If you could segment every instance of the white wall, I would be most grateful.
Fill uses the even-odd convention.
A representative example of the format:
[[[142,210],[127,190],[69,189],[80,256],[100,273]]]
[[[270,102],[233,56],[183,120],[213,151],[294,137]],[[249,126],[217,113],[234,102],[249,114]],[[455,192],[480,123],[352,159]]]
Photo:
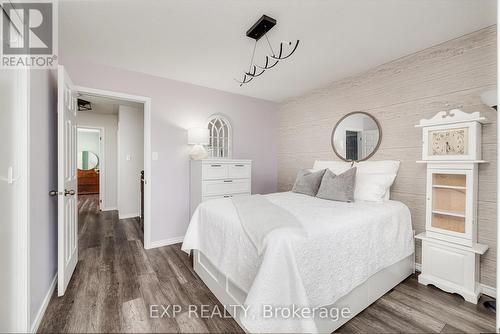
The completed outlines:
[[[97,163],[97,168],[100,168],[101,159],[100,136],[100,129],[86,129],[78,128],[78,141],[77,139],[78,145],[77,150],[78,154],[77,163],[77,167],[81,168],[83,164],[83,155],[79,153],[85,151],[91,152],[96,155],[98,160]]]
[[[143,110],[127,106],[120,106],[118,118],[118,207],[120,219],[124,218],[140,216],[140,173],[144,168],[144,115]]]
[[[78,152],[85,151],[89,151],[94,153],[98,156],[100,156],[100,141],[99,139],[100,135],[99,130],[95,130],[90,131],[86,129],[78,129]]]
[[[57,86],[55,73],[44,70],[31,70],[30,75],[29,154],[29,190],[30,258],[30,321],[32,325],[37,319],[39,313],[47,298],[52,297],[48,293],[57,271],[57,197],[50,197],[48,193],[50,190],[57,189]]]
[[[92,111],[88,112],[79,112],[77,115],[77,120],[78,126],[100,127],[104,129],[104,152],[99,155],[104,155],[104,171],[103,190],[104,194],[102,206],[102,210],[117,210],[117,140],[118,116],[114,114],[101,114]],[[100,167],[103,168],[103,166],[100,159]]]
[[[353,111],[366,111],[377,119],[382,129],[382,141],[379,149],[371,159],[376,160],[394,159],[401,161],[399,172],[391,191],[391,199],[403,202],[411,211],[413,228],[419,233],[425,231],[426,179],[426,165],[415,163],[422,158],[422,130],[413,126],[423,118],[430,118],[440,111],[447,110],[460,105],[465,112],[479,112],[493,123],[483,127],[482,140],[483,159],[489,162],[479,166],[478,223],[478,242],[486,244],[491,248],[481,258],[481,283],[495,287],[496,277],[496,254],[496,250],[497,210],[497,112],[483,104],[480,97],[484,92],[497,88],[497,29],[496,25],[395,60],[354,76],[332,83],[327,86],[283,103],[279,109],[279,190],[284,191],[291,189],[298,169],[312,165],[316,159],[337,159],[330,146],[330,135],[333,127],[342,116]],[[416,241],[416,262],[420,263],[421,245]]]

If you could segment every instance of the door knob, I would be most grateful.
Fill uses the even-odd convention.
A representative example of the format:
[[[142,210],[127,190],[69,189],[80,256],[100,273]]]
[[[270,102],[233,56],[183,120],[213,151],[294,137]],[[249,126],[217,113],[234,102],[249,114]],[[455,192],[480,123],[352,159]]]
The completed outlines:
[[[70,195],[75,195],[75,190],[69,190],[69,192],[66,188],[64,194],[65,196]]]
[[[57,196],[59,194],[58,191],[54,190],[50,190],[52,191],[49,191],[49,195],[52,196]]]

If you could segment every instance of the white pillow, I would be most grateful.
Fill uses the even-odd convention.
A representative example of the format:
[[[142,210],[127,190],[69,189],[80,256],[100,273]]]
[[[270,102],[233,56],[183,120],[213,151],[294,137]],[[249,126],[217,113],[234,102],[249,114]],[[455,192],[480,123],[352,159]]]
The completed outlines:
[[[390,199],[390,186],[389,188],[386,192],[386,193],[383,198],[383,201],[389,201]]]
[[[351,162],[341,161],[326,161],[316,160],[313,167],[314,170],[318,170],[327,169],[331,170],[334,174],[338,175],[341,174],[351,168]]]
[[[361,200],[363,201],[382,202],[386,199],[386,195],[395,178],[396,175],[381,174],[377,174],[357,173],[356,176],[354,196],[355,201]]]
[[[354,197],[355,200],[363,200],[379,202],[390,199],[390,189],[395,179],[399,169],[400,161],[392,160],[386,160],[382,161],[368,161],[358,162],[353,165],[357,167],[356,186]]]
[[[399,169],[400,161],[392,160],[385,160],[381,161],[368,161],[356,162],[354,166],[357,166],[357,173],[370,174],[381,174],[396,175]]]

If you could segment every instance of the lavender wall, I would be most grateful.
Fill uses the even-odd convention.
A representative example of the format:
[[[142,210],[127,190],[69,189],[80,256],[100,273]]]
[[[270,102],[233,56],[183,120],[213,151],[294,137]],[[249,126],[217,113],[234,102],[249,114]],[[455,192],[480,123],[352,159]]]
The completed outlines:
[[[144,113],[143,108],[138,108],[120,105],[118,119],[118,140],[119,144],[118,151],[118,183],[119,215],[120,219],[124,218],[137,217],[141,216],[141,206],[140,183],[136,181],[138,176],[144,168]]]
[[[55,71],[39,70],[30,70],[29,149],[29,184],[30,264],[30,327],[33,325],[47,295],[57,271],[57,197],[49,197],[49,190],[57,189],[57,77]]]
[[[189,162],[186,128],[204,126],[207,117],[214,113],[224,113],[230,118],[233,128],[233,158],[253,159],[252,188],[253,193],[266,193],[275,192],[277,188],[277,119],[275,103],[162,78],[79,61],[74,59],[63,59],[60,63],[64,65],[76,85],[151,97],[152,101],[151,130],[152,152],[159,152],[159,161],[152,161],[152,206],[152,242],[183,236],[189,221]]]

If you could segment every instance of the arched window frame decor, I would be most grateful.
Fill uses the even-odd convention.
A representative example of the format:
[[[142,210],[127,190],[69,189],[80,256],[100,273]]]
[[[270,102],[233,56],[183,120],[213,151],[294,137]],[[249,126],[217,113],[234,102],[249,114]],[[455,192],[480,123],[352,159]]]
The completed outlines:
[[[231,124],[229,120],[225,115],[221,114],[214,114],[209,117],[207,122],[207,126],[209,130],[209,134],[208,155],[214,158],[232,158],[232,129]]]

